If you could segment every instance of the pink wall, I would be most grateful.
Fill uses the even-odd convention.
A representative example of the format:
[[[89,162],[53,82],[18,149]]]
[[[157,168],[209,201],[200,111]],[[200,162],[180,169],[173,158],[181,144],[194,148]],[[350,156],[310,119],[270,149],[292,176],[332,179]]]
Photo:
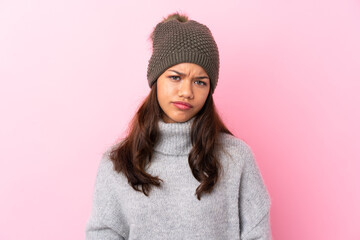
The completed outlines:
[[[343,0],[253,1],[202,1],[186,0],[174,2],[168,1],[95,1],[75,0],[57,1],[35,0],[2,0],[0,4],[0,149],[0,240],[29,239],[83,239],[85,224],[90,212],[93,185],[98,164],[102,152],[122,135],[137,106],[149,91],[146,80],[146,70],[151,45],[146,39],[157,22],[168,13],[179,10],[210,27],[219,45],[221,57],[221,70],[219,83],[215,93],[216,103],[225,121],[235,134],[249,143],[253,150],[272,199],[271,219],[274,239],[283,240],[323,239],[330,240],[346,239],[351,240],[360,239],[359,217],[360,213],[360,126],[360,5],[358,1]]]

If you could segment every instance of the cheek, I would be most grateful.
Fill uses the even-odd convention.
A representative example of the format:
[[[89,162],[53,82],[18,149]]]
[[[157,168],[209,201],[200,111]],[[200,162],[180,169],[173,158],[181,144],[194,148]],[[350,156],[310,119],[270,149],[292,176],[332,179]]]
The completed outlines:
[[[164,100],[163,92],[162,92],[160,88],[158,88],[157,93],[157,99],[160,106],[162,107]]]
[[[158,100],[164,101],[168,101],[173,99],[176,94],[176,89],[172,86],[168,84],[164,83],[160,84],[159,83],[157,90]]]
[[[198,95],[199,97],[198,102],[200,109],[204,106],[205,103],[209,93],[209,91],[204,91],[197,93],[200,95]]]
[[[171,91],[168,85],[163,82],[160,82],[157,87],[157,98],[160,105],[162,107],[166,106],[166,105],[171,99]]]

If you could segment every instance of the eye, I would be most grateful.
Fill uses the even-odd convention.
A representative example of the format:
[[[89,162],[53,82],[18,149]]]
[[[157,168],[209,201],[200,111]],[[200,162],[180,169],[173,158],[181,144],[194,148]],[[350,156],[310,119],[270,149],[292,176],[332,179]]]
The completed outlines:
[[[198,80],[194,82],[196,83],[195,84],[203,86],[206,86],[207,85],[206,82]]]
[[[180,76],[173,75],[175,76],[169,76],[170,79],[175,80],[180,80]]]

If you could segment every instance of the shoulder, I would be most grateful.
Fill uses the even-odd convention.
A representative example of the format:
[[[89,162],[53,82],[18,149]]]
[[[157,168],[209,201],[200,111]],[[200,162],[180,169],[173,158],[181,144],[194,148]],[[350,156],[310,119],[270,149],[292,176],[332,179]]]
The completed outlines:
[[[220,139],[220,145],[219,152],[222,164],[227,165],[229,171],[239,171],[241,175],[246,174],[250,174],[259,176],[255,178],[260,182],[262,181],[260,170],[257,163],[255,155],[252,149],[249,144],[248,144],[243,140],[232,135],[228,134],[221,134]]]
[[[100,159],[98,167],[97,176],[98,181],[103,182],[109,181],[111,179],[115,177],[117,179],[119,174],[115,171],[113,162],[110,157],[111,152],[113,151],[118,144],[112,146],[107,148],[102,154]]]
[[[219,137],[219,141],[221,148],[221,150],[228,154],[229,154],[234,157],[249,158],[253,158],[253,153],[251,147],[243,140],[232,135],[225,133],[221,133]]]
[[[253,201],[254,196],[258,196],[258,202],[264,210],[268,210],[271,202],[265,183],[257,163],[253,152],[249,145],[243,140],[229,134],[222,134],[220,139],[222,146],[222,151],[232,159],[229,161],[231,164],[229,170],[233,172],[233,169],[238,170],[235,166],[239,166],[240,170],[241,180],[240,193],[243,199],[247,199],[246,201]],[[247,203],[243,203],[246,205]],[[255,208],[258,206],[254,206]]]

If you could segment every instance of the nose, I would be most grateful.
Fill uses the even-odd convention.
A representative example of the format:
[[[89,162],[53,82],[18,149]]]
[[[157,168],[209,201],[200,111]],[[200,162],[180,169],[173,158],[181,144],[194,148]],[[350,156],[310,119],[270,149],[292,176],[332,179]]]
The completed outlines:
[[[187,79],[183,80],[179,87],[179,91],[178,93],[179,97],[188,98],[186,99],[191,99],[195,96],[193,96],[193,91],[191,81]]]

